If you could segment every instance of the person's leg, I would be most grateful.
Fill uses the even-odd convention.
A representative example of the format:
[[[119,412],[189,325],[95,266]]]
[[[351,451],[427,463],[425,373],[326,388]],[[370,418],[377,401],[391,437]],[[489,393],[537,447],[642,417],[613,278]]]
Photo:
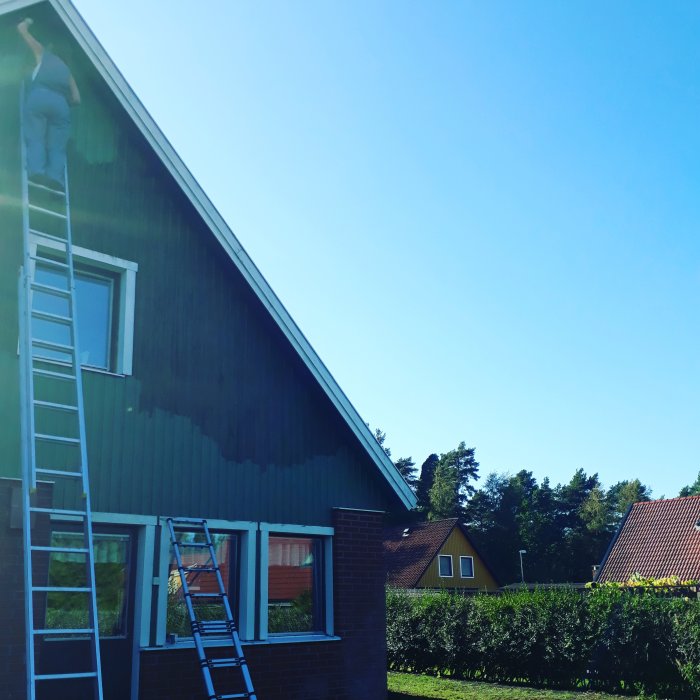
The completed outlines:
[[[46,167],[46,154],[47,120],[41,95],[31,92],[28,96],[24,108],[24,116],[23,123],[26,152],[26,164],[28,178],[45,175]]]
[[[66,149],[70,134],[70,108],[64,97],[57,94],[52,97],[51,109],[48,117],[47,139],[47,155],[46,176],[56,184],[64,188],[65,182]]]

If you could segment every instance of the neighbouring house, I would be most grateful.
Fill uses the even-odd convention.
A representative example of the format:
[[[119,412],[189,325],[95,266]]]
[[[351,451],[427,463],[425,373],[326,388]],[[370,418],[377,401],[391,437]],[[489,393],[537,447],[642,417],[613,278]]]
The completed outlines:
[[[700,580],[700,496],[685,497],[634,503],[628,510],[604,557],[595,580],[599,582],[625,582],[636,573],[644,577],[661,578],[677,576],[684,580]]]
[[[404,588],[431,588],[464,589],[494,591],[500,586],[488,565],[471,540],[466,529],[456,518],[432,522],[420,522],[408,525],[395,526],[384,530],[384,554],[387,570],[387,582],[390,586]]]
[[[382,555],[383,512],[406,512],[416,505],[414,495],[233,234],[128,85],[69,0],[0,0],[0,503],[0,554],[4,567],[4,595],[0,619],[5,636],[0,648],[0,696],[5,700],[26,699],[22,515],[20,401],[17,274],[23,259],[23,221],[19,110],[20,80],[26,69],[26,54],[14,27],[30,13],[37,31],[68,59],[82,94],[68,160],[84,402],[105,700],[196,700],[205,694],[186,618],[164,519],[170,516],[208,519],[259,700],[381,700],[386,697],[384,565]],[[41,515],[50,546],[77,549],[74,519]],[[72,638],[36,642],[38,659],[60,666],[77,653]],[[47,575],[70,577],[78,554],[50,552]],[[45,621],[70,615],[60,595],[48,595],[43,601]],[[49,477],[37,485],[44,504],[56,503],[62,496]],[[53,700],[81,698],[65,680],[46,695]],[[30,237],[31,245],[50,257],[51,244]],[[185,566],[202,566],[201,559],[190,553]]]

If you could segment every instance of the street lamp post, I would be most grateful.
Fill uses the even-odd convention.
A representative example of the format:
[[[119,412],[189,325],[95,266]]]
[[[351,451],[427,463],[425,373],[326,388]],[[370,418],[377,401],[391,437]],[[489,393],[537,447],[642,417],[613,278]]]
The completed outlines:
[[[523,559],[523,555],[527,553],[525,549],[520,549],[519,552],[520,559],[521,577],[521,581],[523,584],[525,583],[524,578]]]

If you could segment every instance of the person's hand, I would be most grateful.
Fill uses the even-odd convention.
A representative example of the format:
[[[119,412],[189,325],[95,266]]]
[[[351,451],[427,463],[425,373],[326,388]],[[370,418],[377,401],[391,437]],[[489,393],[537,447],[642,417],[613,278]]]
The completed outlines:
[[[18,30],[23,31],[21,30],[26,30],[31,26],[33,25],[34,21],[32,18],[26,17],[28,18],[23,19],[17,26]]]

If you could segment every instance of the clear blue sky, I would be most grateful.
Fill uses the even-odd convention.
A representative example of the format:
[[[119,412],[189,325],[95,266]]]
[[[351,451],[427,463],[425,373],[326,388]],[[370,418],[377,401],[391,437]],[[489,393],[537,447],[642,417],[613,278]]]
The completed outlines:
[[[566,482],[577,467],[599,473],[605,485],[637,476],[659,495],[673,496],[700,471],[700,44],[700,5],[695,1],[425,1],[227,0],[157,2],[75,0],[77,7],[221,212],[365,420],[385,430],[394,457],[411,455],[419,465],[430,452],[448,451],[461,440],[476,447],[482,473],[532,469],[537,477]]]

